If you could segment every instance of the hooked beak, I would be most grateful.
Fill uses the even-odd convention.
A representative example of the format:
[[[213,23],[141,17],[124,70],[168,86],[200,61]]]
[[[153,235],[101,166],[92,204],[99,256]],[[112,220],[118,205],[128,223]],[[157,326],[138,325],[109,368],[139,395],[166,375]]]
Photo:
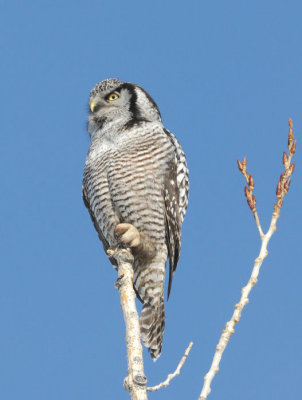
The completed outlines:
[[[91,112],[93,112],[96,104],[94,101],[91,101],[90,104],[90,108]]]

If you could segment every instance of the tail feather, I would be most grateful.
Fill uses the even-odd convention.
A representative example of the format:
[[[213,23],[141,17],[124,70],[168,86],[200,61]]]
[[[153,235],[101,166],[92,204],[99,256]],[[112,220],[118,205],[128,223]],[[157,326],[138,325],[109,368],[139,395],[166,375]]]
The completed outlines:
[[[149,349],[151,357],[154,361],[160,356],[161,352],[163,337],[164,330],[165,326],[165,319],[164,302],[162,297],[158,305],[151,305],[147,303],[144,304],[141,314],[140,321],[141,338],[144,345]]]

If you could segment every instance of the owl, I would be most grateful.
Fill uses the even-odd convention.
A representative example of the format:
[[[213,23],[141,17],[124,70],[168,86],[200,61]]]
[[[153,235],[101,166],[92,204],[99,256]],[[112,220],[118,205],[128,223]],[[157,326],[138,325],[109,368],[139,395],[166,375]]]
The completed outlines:
[[[169,259],[168,299],[171,290],[172,278],[178,263],[181,245],[181,228],[188,204],[188,170],[185,155],[175,136],[163,126],[160,112],[155,102],[143,88],[135,84],[114,79],[106,79],[95,86],[90,93],[90,111],[88,119],[88,131],[91,138],[91,142],[84,169],[83,182],[83,199],[105,250],[115,248],[120,242],[129,246],[134,257],[133,270],[133,286],[137,296],[143,305],[140,318],[141,339],[150,352],[152,358],[156,360],[161,352],[165,322],[164,299],[164,285],[166,264]],[[115,267],[116,262],[112,256],[110,260]]]

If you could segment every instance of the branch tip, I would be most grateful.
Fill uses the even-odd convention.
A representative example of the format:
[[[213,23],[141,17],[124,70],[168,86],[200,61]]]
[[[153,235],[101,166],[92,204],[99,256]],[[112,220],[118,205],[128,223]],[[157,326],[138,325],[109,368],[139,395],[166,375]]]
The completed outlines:
[[[171,380],[177,376],[181,375],[180,374],[181,369],[185,362],[193,345],[193,342],[191,341],[180,361],[174,373],[168,375],[167,379],[159,384],[155,386],[151,387],[147,387],[146,390],[150,392],[156,391],[169,385]]]
[[[238,169],[242,172],[243,171],[243,167],[241,162],[237,159],[237,161]]]

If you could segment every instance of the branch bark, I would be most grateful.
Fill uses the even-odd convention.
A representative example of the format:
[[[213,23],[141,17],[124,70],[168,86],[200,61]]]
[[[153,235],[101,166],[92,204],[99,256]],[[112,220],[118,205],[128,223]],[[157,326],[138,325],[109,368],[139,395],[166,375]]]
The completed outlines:
[[[118,246],[114,253],[108,252],[110,256],[114,256],[118,264],[118,278],[114,286],[119,290],[121,302],[121,306],[126,327],[127,365],[128,363],[128,374],[124,381],[124,387],[129,393],[132,400],[147,400],[146,385],[147,379],[144,373],[142,346],[140,340],[140,332],[139,317],[136,309],[135,298],[135,293],[133,287],[133,256],[129,248],[121,248]]]
[[[173,378],[180,375],[180,371],[185,362],[194,342],[190,343],[179,363],[174,373],[168,375],[167,379],[158,385],[153,387],[146,387],[147,379],[144,372],[142,346],[140,339],[140,330],[139,317],[136,309],[135,298],[135,293],[133,287],[133,257],[130,248],[125,248],[118,246],[115,251],[109,249],[107,252],[108,256],[114,257],[118,265],[118,278],[114,286],[119,290],[121,302],[121,306],[126,328],[126,338],[127,354],[128,374],[124,381],[124,387],[129,393],[132,400],[147,400],[147,391],[155,391],[168,386]]]

